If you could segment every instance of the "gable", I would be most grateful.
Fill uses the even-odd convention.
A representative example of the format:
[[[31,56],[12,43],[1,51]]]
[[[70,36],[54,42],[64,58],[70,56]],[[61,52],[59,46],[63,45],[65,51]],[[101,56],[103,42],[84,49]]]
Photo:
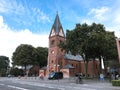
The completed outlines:
[[[53,28],[50,35],[50,36],[54,36],[55,34],[55,30]]]
[[[59,34],[60,36],[64,37],[64,34],[62,29],[60,29]]]

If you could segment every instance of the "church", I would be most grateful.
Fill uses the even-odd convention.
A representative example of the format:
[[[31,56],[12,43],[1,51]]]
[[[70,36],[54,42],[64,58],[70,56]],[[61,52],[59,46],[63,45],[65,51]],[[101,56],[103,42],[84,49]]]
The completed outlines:
[[[42,67],[39,73],[44,73],[46,77],[47,76],[48,76],[51,71],[58,72],[63,72],[63,74],[64,78],[71,77],[75,76],[76,73],[83,73],[81,74],[85,75],[85,68],[83,59],[81,55],[73,55],[69,52],[70,53],[65,53],[65,50],[61,49],[58,45],[61,43],[59,42],[65,42],[66,40],[64,31],[61,23],[60,20],[58,13],[57,13],[53,24],[49,35],[49,42],[48,55],[48,59],[46,68]],[[93,61],[89,61],[88,66],[88,75],[90,76],[95,75],[99,75],[99,62],[97,61],[96,60],[93,64]]]

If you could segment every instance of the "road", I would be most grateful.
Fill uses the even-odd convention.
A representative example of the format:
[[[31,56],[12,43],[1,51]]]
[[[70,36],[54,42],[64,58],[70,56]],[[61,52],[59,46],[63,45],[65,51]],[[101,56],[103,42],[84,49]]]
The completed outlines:
[[[39,82],[28,81],[16,79],[7,78],[1,79],[0,80],[0,90],[61,90],[54,87],[50,87],[52,86],[47,87],[46,84],[38,83]]]
[[[63,80],[49,80],[45,79],[47,80],[31,79],[26,79],[10,78],[0,78],[0,90],[120,90],[120,87],[114,87],[110,84],[112,83],[107,82],[93,81],[84,81],[84,83],[82,84],[76,84],[74,81],[74,79],[68,80],[69,79]]]

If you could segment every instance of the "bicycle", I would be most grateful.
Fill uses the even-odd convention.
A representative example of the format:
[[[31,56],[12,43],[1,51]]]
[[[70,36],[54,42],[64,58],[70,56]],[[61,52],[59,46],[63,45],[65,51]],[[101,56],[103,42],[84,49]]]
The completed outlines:
[[[76,80],[76,84],[82,84],[83,83],[82,78],[83,77],[78,76]]]

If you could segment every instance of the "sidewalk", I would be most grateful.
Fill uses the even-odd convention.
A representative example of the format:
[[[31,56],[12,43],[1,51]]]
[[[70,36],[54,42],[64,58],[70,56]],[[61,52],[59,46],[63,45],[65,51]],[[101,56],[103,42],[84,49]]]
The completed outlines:
[[[53,83],[57,82],[61,83],[65,83],[63,84],[67,83],[67,84],[71,83],[75,83],[76,85],[76,78],[74,77],[69,78],[65,78],[57,80],[49,80],[49,79],[45,77],[44,80],[43,80],[38,77],[29,77],[25,78],[21,78],[17,80],[33,81],[36,82],[40,82]],[[112,83],[108,80],[104,80],[102,81],[99,79],[83,79],[83,84],[91,84],[102,83],[106,83],[110,84]]]

